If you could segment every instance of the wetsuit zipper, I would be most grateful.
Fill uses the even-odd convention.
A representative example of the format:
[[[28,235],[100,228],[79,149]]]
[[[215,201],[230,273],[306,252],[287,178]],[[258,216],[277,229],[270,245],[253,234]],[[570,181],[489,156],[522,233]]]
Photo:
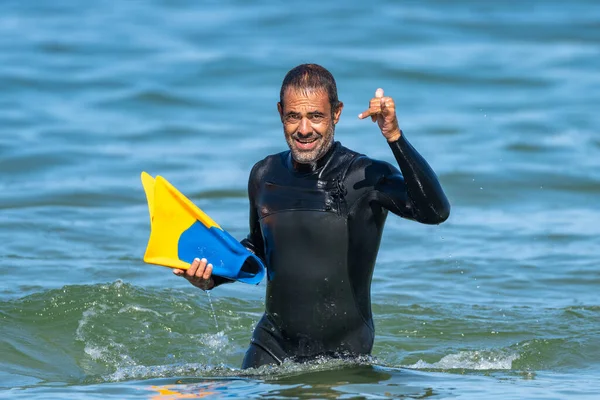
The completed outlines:
[[[334,180],[335,187],[331,194],[336,204],[336,211],[338,216],[342,216],[346,211],[341,209],[344,203],[344,198],[347,193],[347,191],[342,181],[339,178]]]

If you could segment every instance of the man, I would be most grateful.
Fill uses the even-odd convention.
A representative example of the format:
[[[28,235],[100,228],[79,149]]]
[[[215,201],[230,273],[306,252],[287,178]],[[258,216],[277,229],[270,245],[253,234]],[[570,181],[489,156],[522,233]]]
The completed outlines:
[[[248,189],[250,205],[250,234],[241,243],[263,260],[267,269],[266,311],[256,328],[243,362],[242,368],[281,363],[288,358],[298,361],[309,360],[318,356],[355,356],[371,354],[374,338],[374,328],[370,300],[371,279],[388,210],[399,216],[427,224],[440,224],[448,218],[450,206],[432,169],[408,142],[399,127],[393,99],[385,96],[382,89],[378,89],[367,110],[358,115],[360,119],[370,118],[378,125],[400,168],[355,152],[334,141],[334,131],[344,105],[339,101],[334,77],[324,68],[314,64],[303,64],[289,71],[282,84],[278,109],[289,151],[269,156],[255,164],[250,174]],[[173,271],[203,289],[211,289],[226,280],[212,275],[212,266],[205,259],[193,261],[190,269]]]

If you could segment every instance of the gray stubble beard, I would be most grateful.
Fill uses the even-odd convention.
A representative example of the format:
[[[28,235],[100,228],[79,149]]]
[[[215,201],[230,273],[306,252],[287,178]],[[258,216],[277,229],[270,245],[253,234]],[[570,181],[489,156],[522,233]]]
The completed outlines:
[[[297,162],[303,164],[309,164],[314,163],[326,154],[333,144],[334,140],[335,129],[335,125],[333,123],[327,131],[327,135],[329,138],[328,142],[318,149],[318,153],[314,156],[312,156],[313,152],[308,152],[296,151],[293,143],[295,139],[292,137],[286,135],[286,140],[291,152],[293,159]]]

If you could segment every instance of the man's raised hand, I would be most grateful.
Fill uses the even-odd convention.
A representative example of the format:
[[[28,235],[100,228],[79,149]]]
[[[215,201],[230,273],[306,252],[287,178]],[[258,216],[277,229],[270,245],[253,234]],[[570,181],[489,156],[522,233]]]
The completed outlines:
[[[384,89],[378,88],[375,93],[375,97],[370,100],[369,108],[357,116],[361,119],[364,119],[370,116],[373,122],[377,121],[380,129],[384,137],[390,142],[398,140],[401,135],[396,114],[394,100],[390,97],[384,97]]]

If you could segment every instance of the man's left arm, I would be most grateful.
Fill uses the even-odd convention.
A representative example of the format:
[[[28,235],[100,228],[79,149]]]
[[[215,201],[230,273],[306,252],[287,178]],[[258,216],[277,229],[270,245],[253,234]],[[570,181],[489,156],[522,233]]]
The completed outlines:
[[[425,160],[406,139],[399,127],[396,115],[394,100],[390,97],[384,97],[383,89],[377,89],[375,96],[370,102],[369,109],[358,115],[361,120],[370,116],[373,122],[377,122],[383,135],[386,139],[402,172],[400,175],[395,168],[383,177],[379,188],[386,202],[386,208],[399,215],[427,224],[438,224],[443,222],[448,218],[450,211],[450,204],[442,189],[437,176]]]
[[[402,172],[402,177],[396,172],[385,178],[385,182],[380,189],[391,199],[406,197],[406,209],[410,212],[407,217],[426,224],[440,224],[448,218],[450,211],[450,205],[435,173],[426,161],[405,138],[404,133],[398,140],[388,143]]]

